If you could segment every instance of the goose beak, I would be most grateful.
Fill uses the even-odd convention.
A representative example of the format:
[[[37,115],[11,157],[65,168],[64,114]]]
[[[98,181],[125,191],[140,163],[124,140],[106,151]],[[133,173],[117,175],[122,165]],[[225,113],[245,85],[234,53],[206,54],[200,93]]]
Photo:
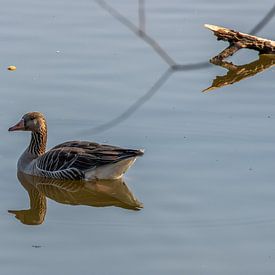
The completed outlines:
[[[23,119],[21,120],[15,125],[9,128],[8,131],[13,131],[24,130],[25,128],[24,121]]]

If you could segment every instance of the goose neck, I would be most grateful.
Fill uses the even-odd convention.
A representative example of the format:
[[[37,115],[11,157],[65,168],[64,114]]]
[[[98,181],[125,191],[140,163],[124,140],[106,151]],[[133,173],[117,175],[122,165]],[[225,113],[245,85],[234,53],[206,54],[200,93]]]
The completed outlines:
[[[31,136],[31,140],[28,148],[28,152],[35,156],[39,156],[44,154],[46,150],[47,134],[47,129],[48,128],[44,127],[37,131],[32,132]]]

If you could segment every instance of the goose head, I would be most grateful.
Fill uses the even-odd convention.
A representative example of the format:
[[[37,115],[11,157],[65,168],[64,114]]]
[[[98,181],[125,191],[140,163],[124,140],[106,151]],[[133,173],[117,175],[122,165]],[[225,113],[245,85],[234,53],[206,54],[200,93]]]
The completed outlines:
[[[39,112],[32,112],[25,114],[19,122],[13,126],[8,129],[8,131],[24,131],[39,132],[44,128],[46,128],[46,122],[45,118],[43,114]]]

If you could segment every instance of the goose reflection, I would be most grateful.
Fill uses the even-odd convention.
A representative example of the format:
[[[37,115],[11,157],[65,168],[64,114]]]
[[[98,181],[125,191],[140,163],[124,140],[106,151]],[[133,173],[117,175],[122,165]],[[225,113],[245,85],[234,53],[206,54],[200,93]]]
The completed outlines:
[[[109,180],[79,181],[74,181],[50,179],[37,177],[18,172],[17,176],[19,180],[28,193],[30,202],[30,209],[24,210],[10,210],[7,212],[14,214],[16,218],[26,225],[38,225],[43,223],[46,215],[47,207],[47,197],[59,203],[73,205],[84,205],[97,207],[114,206],[132,210],[139,210],[144,206],[136,198],[125,183],[123,179]]]
[[[259,55],[259,59],[248,64],[238,66],[233,64],[229,62],[218,60],[212,59],[211,62],[212,63],[227,69],[228,71],[226,75],[222,76],[218,76],[213,80],[212,85],[202,92],[206,92],[232,84],[233,84],[249,77],[251,77],[275,65],[275,54],[263,54]]]

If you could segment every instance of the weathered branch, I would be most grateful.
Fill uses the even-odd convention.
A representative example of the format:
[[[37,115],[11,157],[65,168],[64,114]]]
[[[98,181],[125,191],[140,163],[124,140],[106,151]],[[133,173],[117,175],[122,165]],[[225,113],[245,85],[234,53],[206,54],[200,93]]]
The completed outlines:
[[[218,55],[211,59],[213,60],[222,60],[232,55],[237,51],[242,48],[246,48],[255,50],[262,54],[275,54],[275,41],[270,40],[251,35],[232,30],[222,27],[213,25],[205,24],[204,26],[214,32],[214,35],[217,36],[217,39],[227,41],[230,43],[230,46],[223,51]]]

